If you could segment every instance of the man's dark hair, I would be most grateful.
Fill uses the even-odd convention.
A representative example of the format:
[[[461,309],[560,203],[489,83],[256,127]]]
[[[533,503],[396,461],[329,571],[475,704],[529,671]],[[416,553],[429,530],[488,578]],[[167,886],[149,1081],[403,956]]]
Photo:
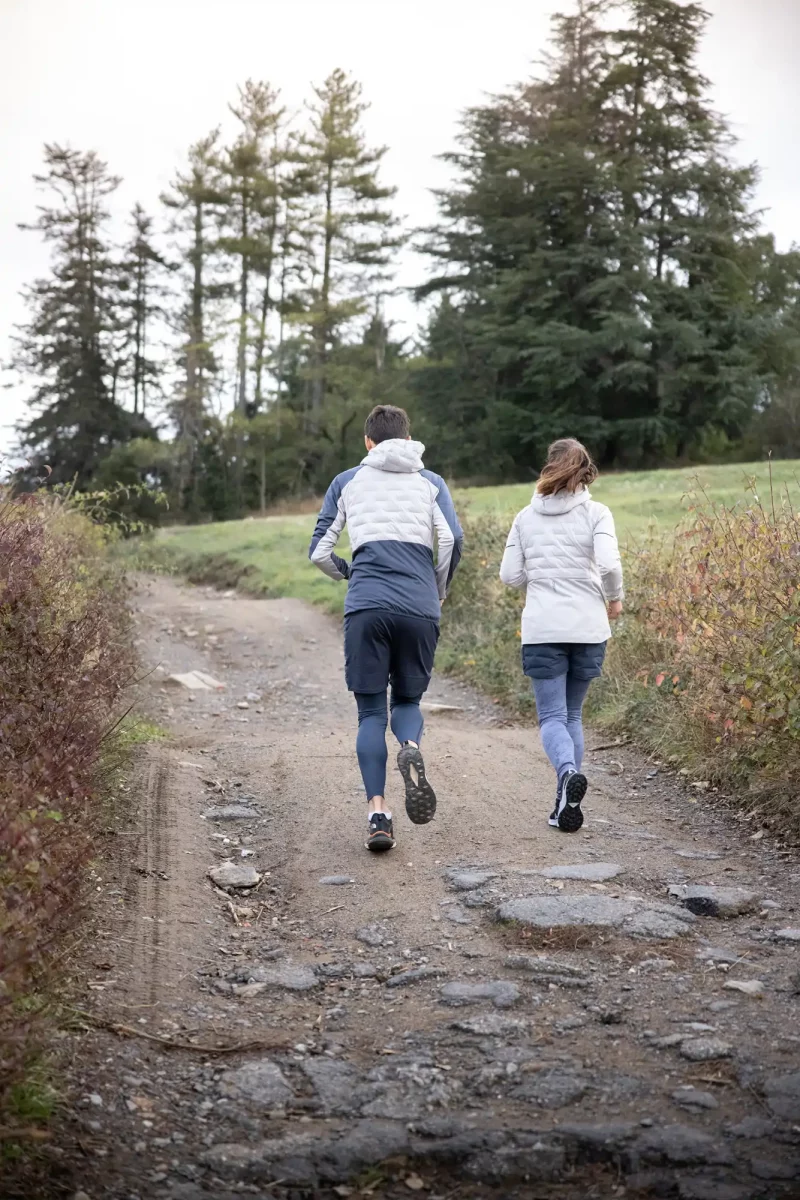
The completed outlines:
[[[410,423],[408,415],[402,408],[390,405],[378,405],[370,413],[365,423],[365,435],[376,445],[386,440],[398,438],[403,439],[408,438],[410,431]]]

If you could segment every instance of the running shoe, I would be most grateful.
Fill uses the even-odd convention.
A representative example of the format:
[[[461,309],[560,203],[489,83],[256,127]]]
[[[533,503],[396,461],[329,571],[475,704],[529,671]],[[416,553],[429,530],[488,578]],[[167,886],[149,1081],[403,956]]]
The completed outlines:
[[[367,849],[377,853],[391,850],[395,845],[392,820],[383,813],[374,813],[369,821],[368,832],[368,838],[365,844]]]
[[[429,823],[434,817],[437,802],[435,793],[426,776],[425,766],[420,749],[406,742],[399,751],[397,763],[405,785],[406,797],[406,811],[412,823],[419,825]]]
[[[550,820],[550,824],[556,824],[563,832],[572,833],[576,832],[583,826],[584,818],[581,808],[581,804],[586,794],[588,784],[585,775],[575,771],[569,771],[563,777],[560,784],[558,803]]]

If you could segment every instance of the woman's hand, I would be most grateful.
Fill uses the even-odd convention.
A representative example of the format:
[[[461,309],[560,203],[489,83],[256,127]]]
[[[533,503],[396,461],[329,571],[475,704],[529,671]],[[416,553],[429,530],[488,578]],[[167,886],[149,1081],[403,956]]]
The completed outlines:
[[[608,615],[610,620],[613,621],[617,620],[622,615],[623,609],[623,604],[621,600],[616,600],[608,602]]]

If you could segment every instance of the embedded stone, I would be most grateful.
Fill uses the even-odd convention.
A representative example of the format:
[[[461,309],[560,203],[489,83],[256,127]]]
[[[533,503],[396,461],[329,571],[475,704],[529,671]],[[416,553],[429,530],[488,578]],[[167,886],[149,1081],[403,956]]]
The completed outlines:
[[[667,939],[687,934],[692,917],[666,905],[648,904],[640,900],[619,899],[601,895],[585,894],[574,896],[539,896],[513,899],[499,906],[498,917],[504,921],[514,921],[541,929],[578,928],[618,929],[633,936]]]
[[[447,878],[452,887],[456,890],[467,891],[478,889],[497,877],[497,873],[487,870],[460,870],[454,869],[447,872]]]
[[[770,1076],[765,1080],[764,1089],[768,1106],[773,1115],[784,1120],[795,1122],[800,1122],[800,1071],[780,1076]]]
[[[534,873],[549,879],[572,880],[578,880],[601,883],[614,878],[621,874],[623,869],[618,863],[585,863],[584,864],[558,865],[540,870]]]
[[[498,980],[479,983],[454,982],[444,985],[440,992],[441,1001],[447,1005],[456,1007],[490,1001],[496,1008],[507,1008],[517,1003],[521,997],[520,988],[512,982]]]
[[[278,1066],[269,1060],[265,1059],[250,1062],[224,1073],[220,1082],[221,1095],[229,1099],[246,1101],[267,1109],[283,1107],[294,1099],[294,1092]]]
[[[554,1069],[548,1071],[534,1074],[512,1093],[514,1098],[531,1101],[540,1107],[550,1109],[565,1107],[582,1099],[589,1090],[590,1084],[588,1080],[573,1072]]]
[[[756,911],[760,902],[760,896],[756,893],[742,888],[693,885],[674,885],[669,888],[669,896],[679,900],[684,907],[697,916],[709,916],[721,918],[730,918]]]

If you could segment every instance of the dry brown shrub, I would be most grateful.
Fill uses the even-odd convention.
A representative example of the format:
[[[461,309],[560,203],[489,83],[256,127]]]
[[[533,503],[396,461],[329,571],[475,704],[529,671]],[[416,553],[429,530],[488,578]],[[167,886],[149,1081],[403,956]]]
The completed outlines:
[[[800,517],[790,494],[760,497],[753,492],[750,504],[730,509],[715,504],[702,494],[695,502],[688,523],[667,546],[656,542],[627,557],[630,617],[621,637],[614,639],[608,661],[611,687],[617,689],[621,719],[635,735],[643,735],[663,752],[673,754],[707,779],[735,788],[756,802],[770,798],[774,811],[800,830],[800,811],[795,794],[800,761]]]
[[[32,1001],[48,978],[48,965],[58,957],[81,904],[84,869],[91,852],[102,741],[113,724],[123,690],[133,675],[133,661],[122,582],[103,552],[103,534],[60,498],[39,493],[14,497],[8,490],[0,490],[0,1082],[0,1100],[24,1068],[34,1043],[36,1005]]]

